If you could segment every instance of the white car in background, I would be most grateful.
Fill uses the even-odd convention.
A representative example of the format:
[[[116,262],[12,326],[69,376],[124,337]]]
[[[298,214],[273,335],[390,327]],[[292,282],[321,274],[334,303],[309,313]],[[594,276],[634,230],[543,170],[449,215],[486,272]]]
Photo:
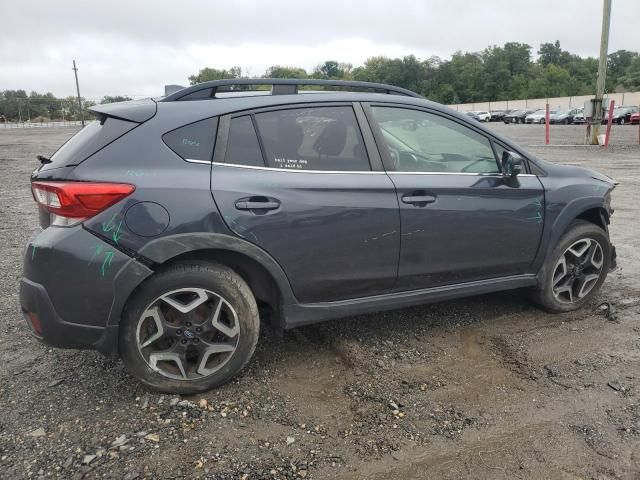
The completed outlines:
[[[529,124],[532,123],[537,123],[541,124],[545,123],[546,109],[539,109],[525,117],[525,123]],[[557,109],[554,109],[549,112],[550,115],[554,115],[558,112]]]
[[[477,116],[479,121],[485,122],[489,122],[491,119],[491,115],[489,111],[475,111],[476,116]]]

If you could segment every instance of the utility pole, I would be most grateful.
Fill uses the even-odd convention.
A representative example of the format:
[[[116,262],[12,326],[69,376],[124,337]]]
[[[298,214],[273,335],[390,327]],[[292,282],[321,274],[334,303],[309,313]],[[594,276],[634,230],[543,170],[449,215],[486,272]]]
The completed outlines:
[[[77,69],[75,60],[73,60],[73,68],[75,76],[75,79],[77,91],[77,95],[78,103],[80,111],[82,127],[84,127],[85,126],[83,109],[82,107],[82,103],[80,93],[78,80]]]
[[[594,109],[593,126],[591,133],[590,145],[598,145],[598,137],[602,120],[603,108],[602,110],[606,76],[609,33],[611,9],[612,0],[604,0],[601,37],[600,54],[598,67],[598,71]]]

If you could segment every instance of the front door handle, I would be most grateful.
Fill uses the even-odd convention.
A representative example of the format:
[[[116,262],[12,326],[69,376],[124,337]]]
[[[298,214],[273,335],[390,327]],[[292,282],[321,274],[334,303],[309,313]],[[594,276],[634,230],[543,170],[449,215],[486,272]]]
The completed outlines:
[[[262,197],[250,197],[252,198],[241,199],[236,201],[235,205],[236,209],[241,210],[274,210],[280,208],[280,202],[275,199],[270,199]]]
[[[402,198],[402,202],[407,204],[411,204],[415,205],[432,203],[436,201],[436,197],[432,195],[403,195]]]

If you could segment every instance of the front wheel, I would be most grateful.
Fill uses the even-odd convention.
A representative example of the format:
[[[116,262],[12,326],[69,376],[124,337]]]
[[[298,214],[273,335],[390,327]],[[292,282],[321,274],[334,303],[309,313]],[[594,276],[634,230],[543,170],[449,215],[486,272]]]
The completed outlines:
[[[567,312],[578,309],[596,295],[605,279],[610,266],[611,256],[611,248],[607,233],[601,228],[591,223],[583,221],[575,221],[561,238],[543,265],[540,281],[540,286],[532,291],[533,300],[547,311],[555,313]]]
[[[154,275],[139,288],[127,305],[120,329],[119,346],[123,362],[130,372],[147,386],[168,393],[191,394],[205,391],[225,383],[240,371],[252,357],[259,336],[259,318],[256,302],[247,284],[236,272],[225,266],[208,262],[189,262],[174,265]]]

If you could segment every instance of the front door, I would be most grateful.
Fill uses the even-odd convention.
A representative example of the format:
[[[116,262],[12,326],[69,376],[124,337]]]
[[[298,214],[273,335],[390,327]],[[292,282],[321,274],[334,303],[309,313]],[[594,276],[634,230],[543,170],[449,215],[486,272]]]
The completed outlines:
[[[322,302],[378,294],[391,290],[396,279],[399,253],[400,221],[394,186],[379,162],[373,169],[353,105],[345,104],[282,109],[241,114],[221,123],[221,128],[228,128],[228,139],[222,159],[216,145],[216,160],[212,168],[212,189],[216,203],[230,229],[240,236],[264,249],[283,267],[298,300],[305,303]]]
[[[387,162],[390,176],[396,187],[401,216],[401,251],[397,289],[409,290],[526,273],[536,254],[543,228],[544,204],[543,188],[537,177],[523,172],[515,182],[504,182],[497,159],[504,148],[479,129],[474,129],[457,119],[422,110],[372,104],[369,111]]]

